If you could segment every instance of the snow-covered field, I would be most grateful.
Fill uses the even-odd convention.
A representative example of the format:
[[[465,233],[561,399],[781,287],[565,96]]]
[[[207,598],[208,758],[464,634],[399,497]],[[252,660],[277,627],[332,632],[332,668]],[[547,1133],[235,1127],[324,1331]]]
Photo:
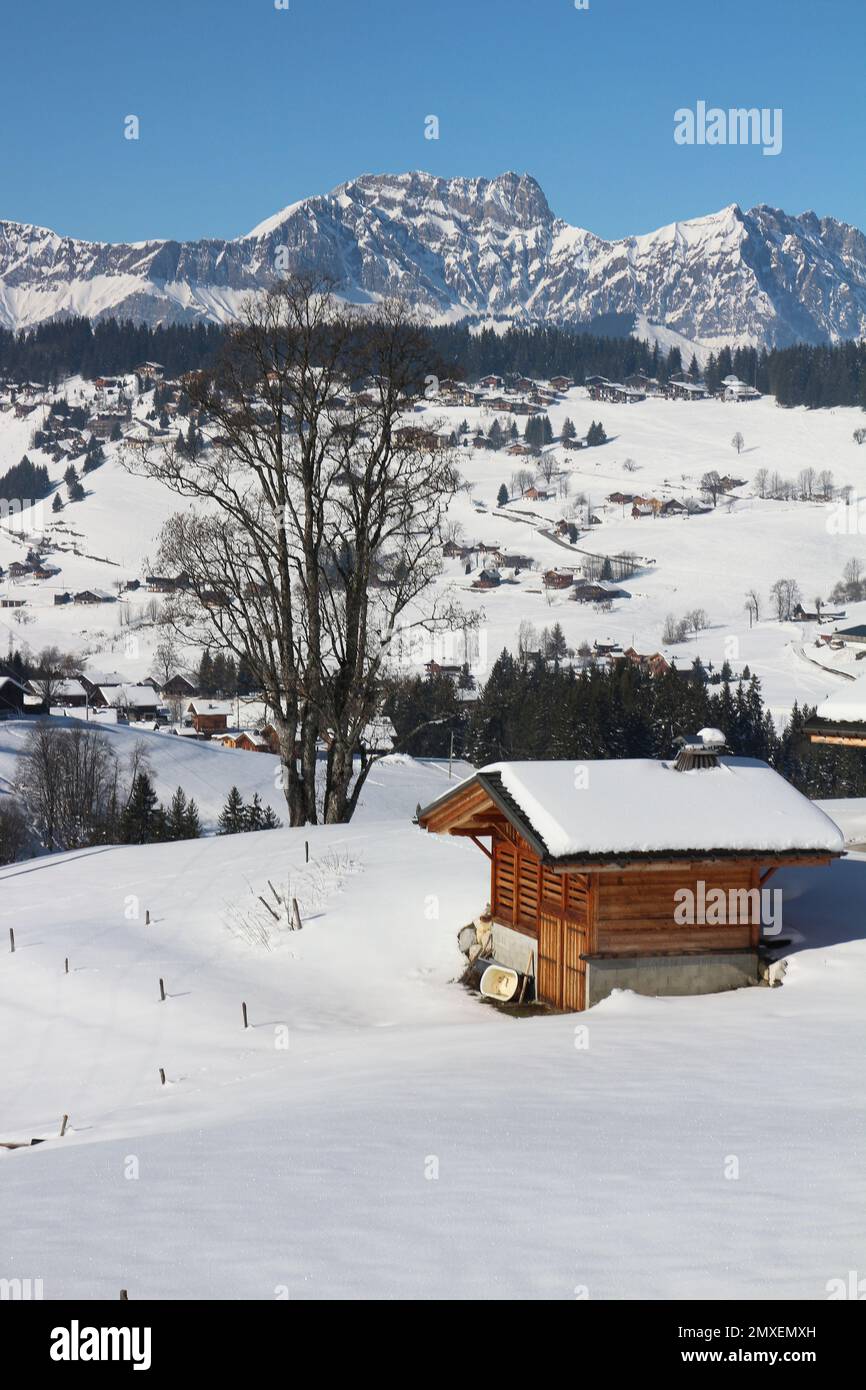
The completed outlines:
[[[41,1146],[0,1152],[0,1277],[44,1280],[44,1297],[217,1298],[416,1297],[827,1298],[827,1281],[862,1267],[866,1222],[864,1020],[866,859],[856,854],[830,868],[779,873],[791,952],[784,985],[698,998],[652,999],[618,993],[583,1015],[512,1018],[483,1005],[454,981],[462,968],[454,934],[487,900],[487,862],[472,844],[425,835],[410,823],[415,808],[445,789],[446,767],[395,757],[376,769],[353,825],[58,855],[0,870],[0,1140],[46,1138]],[[304,930],[255,945],[238,932],[238,919],[270,881],[301,902]],[[224,756],[196,745],[187,757],[222,767]],[[264,755],[235,755],[235,765],[265,765]],[[186,765],[183,784],[204,798]],[[15,927],[16,953],[6,949],[7,926]],[[177,771],[159,766],[167,788]]]
[[[484,609],[472,665],[482,679],[502,647],[514,645],[521,620],[541,628],[559,621],[570,644],[611,638],[646,652],[660,649],[665,618],[703,607],[709,617],[710,629],[668,651],[685,667],[697,656],[717,666],[727,658],[736,672],[746,664],[761,676],[769,705],[783,717],[795,699],[815,704],[846,684],[855,667],[851,656],[814,648],[815,624],[777,623],[769,597],[770,585],[780,577],[797,579],[806,609],[828,596],[849,557],[865,555],[866,515],[857,522],[856,494],[862,494],[866,452],[851,440],[863,412],[841,408],[827,411],[780,410],[770,398],[740,406],[714,401],[688,403],[650,400],[634,406],[594,404],[580,387],[549,410],[555,433],[568,415],[581,435],[600,418],[611,440],[604,446],[578,452],[556,451],[557,463],[567,472],[571,499],[583,492],[602,523],[582,532],[575,548],[543,534],[573,509],[569,498],[540,502],[515,500],[502,510],[495,506],[499,487],[532,461],[485,451],[459,450],[460,470],[472,489],[455,497],[451,514],[466,540],[495,544],[532,558],[539,565],[489,593],[474,592],[459,560],[447,561],[439,587],[452,586],[465,607]],[[149,674],[157,633],[152,624],[130,632],[120,620],[140,616],[153,596],[141,592],[122,603],[87,610],[79,606],[53,607],[53,593],[142,577],[162,523],[181,504],[155,483],[128,475],[117,458],[118,446],[108,445],[108,463],[85,479],[88,496],[54,517],[49,506],[0,525],[0,565],[22,557],[28,541],[45,529],[69,548],[50,557],[62,570],[54,580],[3,583],[2,594],[28,599],[23,623],[14,611],[0,609],[0,646],[28,644],[35,651],[49,643],[86,653],[93,668],[118,669],[130,680]],[[584,551],[604,555],[632,549],[647,562],[624,586],[632,597],[616,600],[610,613],[568,600],[566,593],[545,593],[540,574],[549,567],[580,564]],[[615,490],[660,498],[696,496],[703,473],[714,469],[746,480],[732,504],[724,501],[709,515],[633,520],[628,509],[604,501]],[[832,470],[836,487],[852,486],[856,501],[843,516],[839,503],[759,500],[752,483],[760,467],[793,480],[807,467]],[[0,471],[28,453],[35,463],[46,460],[29,446],[36,416],[20,421],[0,414]],[[432,405],[414,416],[419,423],[455,428],[464,420],[488,428],[495,417],[490,411]],[[452,641],[412,653],[418,670],[425,659],[464,660],[463,636],[455,634]],[[761,599],[761,620],[750,630],[744,595],[754,587]],[[847,622],[864,621],[866,604],[848,606]],[[730,444],[736,430],[746,439],[740,456]],[[49,465],[51,476],[59,481],[64,466]],[[86,387],[71,383],[72,400]]]

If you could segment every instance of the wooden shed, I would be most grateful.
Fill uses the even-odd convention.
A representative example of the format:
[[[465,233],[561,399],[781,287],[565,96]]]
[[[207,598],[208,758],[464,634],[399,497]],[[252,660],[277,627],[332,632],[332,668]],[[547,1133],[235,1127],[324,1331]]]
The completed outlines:
[[[782,865],[825,865],[844,852],[843,836],[833,821],[762,761],[722,756],[715,731],[705,731],[683,747],[676,759],[503,763],[484,768],[418,813],[418,824],[429,832],[470,838],[490,860],[490,897],[495,959],[524,971],[531,957],[538,999],[563,1010],[582,1010],[618,986],[649,994],[710,992],[757,981],[763,886]]]

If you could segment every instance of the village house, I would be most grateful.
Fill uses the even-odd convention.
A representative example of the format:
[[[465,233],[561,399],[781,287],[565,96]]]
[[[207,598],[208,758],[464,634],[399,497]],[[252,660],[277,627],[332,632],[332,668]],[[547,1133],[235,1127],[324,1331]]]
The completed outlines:
[[[112,603],[116,601],[116,596],[108,591],[100,589],[85,589],[74,594],[73,599],[75,604],[94,606],[106,603]]]
[[[164,682],[159,691],[161,698],[166,699],[179,697],[188,699],[197,695],[198,691],[194,682],[181,674],[177,673]]]
[[[815,715],[803,725],[803,739],[808,744],[859,748],[866,749],[866,674],[858,678],[844,689],[836,692],[818,705]]]
[[[218,702],[198,699],[190,702],[186,709],[191,723],[197,734],[210,738],[213,734],[226,732],[229,717],[233,712],[233,707],[230,702]]]
[[[677,379],[671,378],[666,385],[665,394],[668,399],[677,400],[700,400],[707,399],[710,393],[703,382],[694,382],[689,379]]]
[[[473,589],[492,589],[498,587],[501,583],[501,576],[498,569],[490,563],[484,567],[472,586]]]
[[[574,383],[572,379],[566,376],[559,376],[551,377],[549,384],[556,392],[563,392],[573,387]]]
[[[574,592],[571,596],[575,601],[582,602],[607,603],[619,598],[631,598],[630,593],[609,581],[593,581],[581,580],[576,584]]]
[[[754,388],[746,384],[734,375],[729,375],[722,380],[718,393],[718,398],[723,401],[744,402],[753,401],[761,398],[761,393]]]
[[[665,674],[672,669],[671,665],[661,652],[656,652],[649,654],[641,654],[632,646],[625,649],[618,661],[623,661],[637,666],[654,676]]]
[[[761,965],[763,887],[781,866],[825,866],[844,853],[844,839],[834,822],[764,762],[726,756],[723,737],[717,730],[705,730],[684,742],[676,758],[595,761],[505,762],[486,766],[418,812],[417,823],[425,832],[469,838],[490,862],[489,908],[494,963],[529,975],[538,1001],[566,1011],[585,1010],[619,988],[654,996],[717,992],[758,982]]]
[[[152,686],[148,685],[119,684],[121,685],[98,685],[89,693],[89,703],[95,710],[106,709],[115,711],[118,718],[136,722],[155,719],[160,707],[160,701]]]
[[[562,568],[554,568],[544,572],[542,579],[544,587],[548,589],[561,590],[567,589],[573,586],[575,582],[575,575],[573,570]]]
[[[88,705],[88,694],[81,680],[74,678],[70,678],[62,681],[52,693],[52,706],[67,708],[82,708]]]
[[[161,364],[153,362],[144,362],[134,368],[134,374],[150,385],[163,380],[164,374],[164,368]]]

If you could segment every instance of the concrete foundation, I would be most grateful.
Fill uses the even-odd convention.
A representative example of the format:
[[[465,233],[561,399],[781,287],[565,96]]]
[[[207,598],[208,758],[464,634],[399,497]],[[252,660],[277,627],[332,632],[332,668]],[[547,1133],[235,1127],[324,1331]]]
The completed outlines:
[[[722,953],[619,957],[586,957],[586,1008],[608,996],[614,989],[625,989],[649,996],[693,995],[721,992],[757,984],[759,980],[758,952],[754,949]]]

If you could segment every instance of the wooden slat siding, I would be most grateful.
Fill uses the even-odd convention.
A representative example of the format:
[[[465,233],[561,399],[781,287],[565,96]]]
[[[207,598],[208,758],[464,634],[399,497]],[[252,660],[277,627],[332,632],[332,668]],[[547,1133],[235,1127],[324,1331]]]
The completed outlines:
[[[539,915],[540,877],[540,865],[538,860],[522,846],[518,850],[518,892],[517,897],[518,907],[517,920],[520,925],[528,927],[536,927]]]
[[[651,926],[643,930],[638,927],[624,931],[609,931],[599,928],[597,947],[593,953],[622,956],[641,954],[674,954],[685,952],[718,951],[746,949],[751,945],[751,927],[678,927],[672,932],[665,932]]]
[[[761,925],[760,921],[756,924],[751,924],[750,944],[756,948],[760,943],[761,935]],[[761,870],[759,865],[753,865],[751,871],[751,880],[750,887],[760,889]]]
[[[756,886],[754,864],[744,861],[731,861],[721,864],[699,864],[661,871],[646,876],[640,872],[598,875],[597,943],[594,949],[601,953],[622,955],[682,951],[740,949],[755,944],[761,928],[750,923],[722,924],[677,924],[674,919],[676,904],[674,896],[677,889],[687,888],[696,893],[698,880],[704,880],[707,893],[719,887],[727,894],[732,889],[748,889]]]
[[[491,868],[492,882],[491,906],[494,916],[512,925],[515,918],[515,864],[516,858],[513,848],[501,839],[497,838],[494,842],[494,860]]]

